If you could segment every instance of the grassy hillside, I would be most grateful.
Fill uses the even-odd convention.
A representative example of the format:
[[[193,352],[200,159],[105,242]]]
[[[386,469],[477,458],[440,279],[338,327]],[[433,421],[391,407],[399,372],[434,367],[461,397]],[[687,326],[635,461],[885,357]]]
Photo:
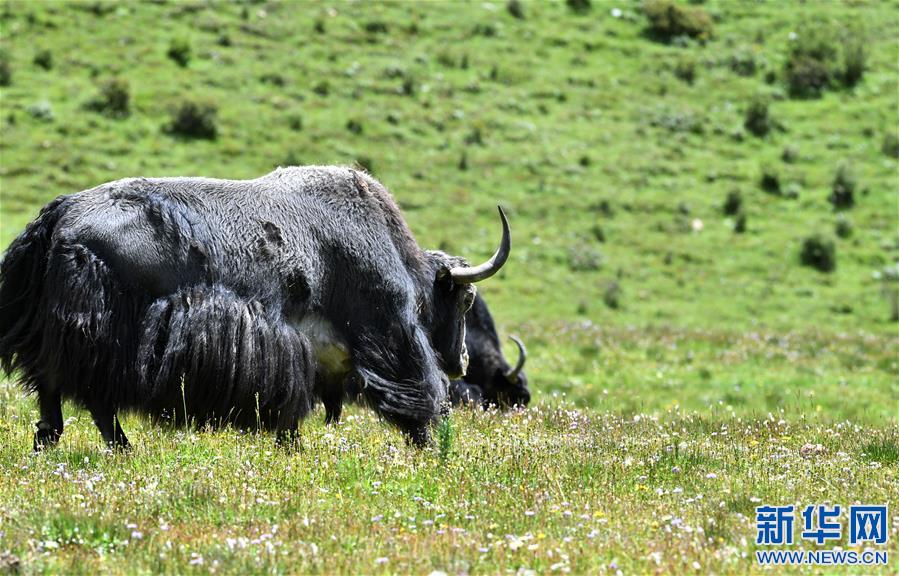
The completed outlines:
[[[158,430],[136,417],[126,421],[138,448],[132,456],[104,455],[86,414],[67,406],[74,423],[59,449],[36,460],[26,454],[36,409],[11,383],[0,384],[0,553],[10,548],[28,570],[187,570],[194,552],[205,558],[198,570],[218,569],[383,572],[561,570],[615,572],[614,565],[638,571],[745,571],[751,568],[751,501],[894,501],[899,448],[899,332],[883,282],[874,275],[899,261],[899,106],[899,1],[685,3],[708,14],[713,31],[707,39],[665,38],[652,31],[639,3],[595,1],[583,12],[559,2],[486,2],[307,3],[293,2],[0,2],[0,250],[5,248],[48,199],[122,177],[188,175],[252,179],[282,164],[361,164],[392,189],[420,243],[480,260],[493,250],[500,230],[494,206],[500,202],[511,216],[514,254],[501,275],[481,286],[504,334],[520,333],[532,353],[528,368],[537,408],[511,416],[456,414],[451,449],[418,455],[361,409],[340,429],[307,424],[305,450],[300,455],[279,454],[265,437]],[[797,98],[786,74],[806,45],[815,48],[834,76],[820,97]],[[816,233],[835,246],[835,268],[828,273],[800,263],[804,240]],[[172,131],[172,112],[188,103],[215,108],[193,137]],[[686,464],[668,464],[675,436],[691,447]],[[846,72],[855,48],[863,48],[864,72],[859,81]],[[827,453],[807,461],[796,453],[805,442],[825,444]],[[836,188],[853,192],[854,205],[837,210],[829,199]],[[259,543],[230,545],[227,539],[271,534],[275,523],[281,532]],[[705,532],[665,529],[668,515]],[[659,461],[690,476],[682,481],[659,473]]]

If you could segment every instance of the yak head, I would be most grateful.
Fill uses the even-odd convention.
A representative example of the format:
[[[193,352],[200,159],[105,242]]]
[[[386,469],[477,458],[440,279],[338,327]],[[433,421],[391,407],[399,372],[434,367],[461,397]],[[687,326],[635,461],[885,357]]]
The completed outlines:
[[[523,344],[517,337],[509,336],[518,348],[518,358],[514,367],[507,362],[500,347],[500,340],[493,319],[483,298],[478,294],[473,306],[466,316],[466,343],[471,356],[471,360],[464,384],[473,400],[485,406],[495,405],[501,408],[527,405],[530,400],[527,377],[523,369],[525,364],[527,353]]]
[[[506,261],[511,250],[511,240],[508,222],[502,208],[499,209],[503,230],[500,246],[490,259],[478,266],[468,266],[462,258],[451,256],[438,251],[427,251],[433,277],[433,289],[430,295],[430,304],[427,324],[430,328],[431,342],[440,362],[442,370],[451,378],[461,378],[466,372],[469,362],[469,357],[466,345],[466,328],[465,319],[475,300],[477,292],[474,284],[495,275]]]

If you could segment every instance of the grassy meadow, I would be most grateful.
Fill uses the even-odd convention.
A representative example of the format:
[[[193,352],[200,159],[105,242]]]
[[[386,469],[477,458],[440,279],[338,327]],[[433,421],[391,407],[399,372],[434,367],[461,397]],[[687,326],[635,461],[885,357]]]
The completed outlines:
[[[278,450],[272,437],[233,430],[203,431],[161,428],[132,415],[123,424],[135,448],[126,455],[105,451],[87,412],[65,405],[66,431],[58,448],[36,456],[30,452],[36,404],[15,386],[15,375],[0,383],[0,573],[446,573],[756,573],[754,507],[764,504],[890,504],[890,566],[845,569],[855,573],[899,573],[899,324],[891,318],[897,284],[886,281],[899,260],[899,1],[683,2],[708,16],[708,37],[661,37],[638,2],[249,2],[177,1],[72,3],[4,0],[0,3],[0,251],[50,199],[123,177],[190,175],[253,179],[280,165],[359,164],[391,188],[420,244],[480,260],[493,251],[500,230],[494,205],[506,208],[514,235],[511,259],[499,276],[480,285],[503,334],[519,334],[528,346],[532,406],[515,413],[455,411],[423,452],[412,449],[370,412],[352,407],[342,425],[327,427],[319,410],[304,425],[298,450]],[[817,97],[797,96],[788,74],[797,51],[818,34],[827,40],[815,53],[840,70]],[[855,46],[864,63],[861,79],[842,71]],[[818,236],[817,250],[803,264],[808,238]]]

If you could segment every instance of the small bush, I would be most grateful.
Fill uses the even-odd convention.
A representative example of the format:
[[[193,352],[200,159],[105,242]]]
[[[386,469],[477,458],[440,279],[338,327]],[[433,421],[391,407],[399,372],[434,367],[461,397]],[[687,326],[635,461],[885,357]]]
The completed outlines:
[[[520,0],[508,0],[506,7],[510,15],[517,19],[525,19],[525,14],[523,5]]]
[[[693,84],[696,78],[696,64],[695,59],[684,57],[679,60],[675,66],[674,73],[677,78],[691,85]]]
[[[303,117],[298,113],[289,116],[288,121],[288,125],[291,130],[297,132],[303,130],[304,124]]]
[[[774,125],[769,114],[769,103],[767,99],[760,96],[755,96],[752,100],[747,108],[745,115],[744,124],[745,129],[757,137],[762,137],[768,134]]]
[[[190,44],[186,39],[180,38],[176,38],[171,41],[166,54],[168,58],[169,58],[181,67],[187,67],[191,58],[191,48]]]
[[[800,261],[802,265],[811,267],[822,272],[832,272],[836,267],[836,249],[835,244],[832,240],[817,234],[809,237],[803,240],[800,256]]]
[[[91,100],[87,104],[87,108],[112,118],[122,118],[127,117],[130,113],[130,94],[128,82],[119,78],[111,78],[101,83],[99,87],[99,93]]]
[[[0,51],[0,86],[10,86],[12,82],[12,70],[8,54],[4,51]]]
[[[591,0],[566,0],[566,6],[573,12],[577,14],[585,14],[591,10],[592,6]]]
[[[346,123],[346,128],[352,133],[356,135],[361,135],[363,132],[363,126],[360,120],[355,119],[351,119]]]
[[[853,226],[851,220],[843,214],[838,214],[835,225],[835,233],[839,238],[846,239],[852,236],[853,230]]]
[[[791,45],[785,65],[785,77],[790,96],[797,98],[818,98],[826,89],[842,85],[848,88],[853,87],[861,81],[866,69],[867,53],[865,49],[865,38],[861,31],[848,29],[838,30],[827,24],[813,23],[802,28]]]
[[[33,62],[36,66],[48,71],[53,68],[53,53],[49,50],[45,49],[36,53],[34,57]]]
[[[468,170],[469,166],[467,152],[463,151],[457,166],[460,171],[464,171]]]
[[[893,158],[899,158],[899,135],[895,132],[887,132],[884,136],[881,149],[884,154]]]
[[[370,21],[365,24],[364,28],[367,33],[372,34],[387,34],[389,31],[389,27],[387,23],[382,21]]]
[[[788,144],[783,150],[781,156],[782,161],[786,163],[794,163],[799,160],[800,156],[800,151],[797,145],[793,144]]]
[[[818,98],[830,84],[830,74],[826,65],[816,60],[805,57],[796,57],[788,60],[786,73],[789,95],[795,98]]]
[[[581,244],[571,248],[569,252],[569,266],[572,271],[594,271],[599,269],[603,263],[603,258],[600,252],[596,249],[587,245]]]
[[[313,88],[313,92],[320,96],[325,97],[329,96],[330,90],[330,85],[327,80],[323,80],[315,85]]]
[[[476,126],[472,130],[465,138],[466,145],[473,145],[484,146],[484,141],[483,134],[481,128]]]
[[[645,0],[642,5],[642,11],[649,21],[649,33],[658,39],[669,42],[679,37],[687,37],[702,41],[710,39],[713,35],[713,27],[712,20],[702,8],[683,6],[671,0]]]
[[[854,35],[852,35],[844,46],[843,53],[843,60],[842,79],[843,85],[850,88],[855,86],[862,80],[866,67],[867,53],[861,39]]]
[[[723,207],[724,214],[729,216],[736,215],[742,210],[743,204],[743,200],[741,192],[737,189],[729,191],[725,200]]]
[[[838,165],[832,185],[832,192],[828,199],[835,209],[847,209],[852,207],[855,202],[854,194],[858,184],[854,172],[849,164],[843,162]]]
[[[217,106],[213,103],[206,101],[188,100],[177,103],[172,109],[170,123],[165,127],[169,133],[188,138],[209,139],[214,139],[218,136],[217,121]]]
[[[592,234],[595,240],[600,243],[604,243],[606,240],[606,236],[604,230],[601,225],[595,224],[591,229]]]
[[[54,113],[51,105],[48,101],[44,100],[30,105],[26,108],[27,113],[33,117],[33,118],[47,122],[52,122],[54,119]]]
[[[772,167],[768,166],[763,168],[760,180],[760,186],[762,190],[770,194],[779,195],[781,194],[781,185],[779,173]]]
[[[727,59],[727,66],[736,74],[740,76],[747,77],[754,76],[757,70],[758,64],[754,51],[750,48],[739,48]]]
[[[790,182],[783,191],[783,197],[794,200],[799,198],[802,191],[801,185],[797,182]]]
[[[658,108],[655,112],[651,113],[649,120],[649,124],[654,127],[664,128],[671,132],[676,132],[691,133],[700,135],[705,133],[705,118],[701,114],[688,110],[672,110],[665,108]]]
[[[603,295],[603,301],[608,308],[612,309],[620,309],[621,291],[620,285],[617,281],[613,281],[605,288]]]
[[[747,226],[747,218],[746,213],[741,211],[736,217],[734,225],[734,232],[740,234],[745,233]]]

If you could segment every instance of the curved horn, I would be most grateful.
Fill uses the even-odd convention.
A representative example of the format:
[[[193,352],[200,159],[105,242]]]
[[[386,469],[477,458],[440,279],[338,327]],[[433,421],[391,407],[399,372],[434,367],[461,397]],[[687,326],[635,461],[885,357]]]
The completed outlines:
[[[524,367],[527,356],[527,350],[521,340],[514,336],[509,336],[510,339],[515,342],[519,350],[519,358],[516,366],[506,373],[505,375],[507,379],[513,382],[517,382],[519,378],[519,374]]]
[[[489,278],[499,271],[506,261],[510,253],[511,245],[511,237],[508,222],[503,210],[500,206],[497,206],[502,223],[503,230],[502,239],[499,247],[492,257],[485,262],[477,266],[467,267],[454,267],[450,271],[453,281],[457,284],[468,284],[477,282]]]

